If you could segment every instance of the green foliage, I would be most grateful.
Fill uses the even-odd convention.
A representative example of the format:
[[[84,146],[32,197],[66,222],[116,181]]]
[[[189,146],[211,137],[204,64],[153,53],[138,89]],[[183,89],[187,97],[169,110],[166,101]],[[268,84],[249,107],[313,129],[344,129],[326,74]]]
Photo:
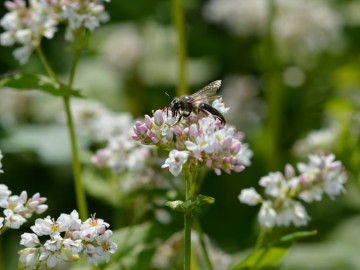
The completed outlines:
[[[280,238],[280,240],[275,243],[271,244],[267,244],[256,249],[243,261],[233,267],[233,270],[258,269],[276,269],[277,267],[286,255],[291,247],[298,241],[305,238],[313,236],[318,232],[315,231],[299,231],[284,236]]]
[[[60,82],[56,82],[50,78],[46,76],[42,75],[37,75],[22,73],[17,73],[19,74],[14,74],[6,76],[1,78],[0,83],[0,89],[4,89],[4,87],[8,87],[17,90],[21,91],[32,90],[36,90],[45,92],[54,96],[62,96],[66,97],[71,96],[81,97],[82,96],[79,91],[80,90],[70,89],[64,84]]]
[[[201,206],[207,205],[215,203],[215,199],[211,197],[199,194],[190,199],[185,201],[185,202],[179,200],[166,202],[166,204],[165,205],[169,207],[173,210],[180,212],[185,212],[190,209],[195,210],[195,211],[199,210]]]

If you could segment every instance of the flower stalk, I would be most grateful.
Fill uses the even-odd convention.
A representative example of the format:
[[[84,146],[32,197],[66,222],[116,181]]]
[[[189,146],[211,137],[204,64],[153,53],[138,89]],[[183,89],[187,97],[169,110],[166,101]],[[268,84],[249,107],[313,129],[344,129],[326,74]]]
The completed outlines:
[[[184,229],[185,233],[184,242],[184,270],[190,270],[191,268],[191,231],[193,214],[192,211],[192,207],[188,207],[185,212],[184,215]],[[191,164],[184,169],[183,177],[185,182],[185,201],[187,201],[194,197],[194,192],[194,186],[193,186],[195,182],[193,178],[194,176],[194,172],[191,167]]]
[[[74,122],[73,122],[70,105],[70,97],[63,96],[63,99],[68,128],[70,138],[72,155],[72,161],[73,173],[77,203],[78,208],[81,219],[85,220],[88,216],[87,206],[85,192],[82,182],[81,177],[81,166],[79,158],[77,142],[75,132]],[[53,70],[49,64],[40,46],[36,50],[41,62],[49,76],[55,81],[58,82],[58,80]],[[77,66],[80,56],[80,50],[76,50],[71,69],[69,79],[68,85],[69,89],[71,89],[76,71]]]

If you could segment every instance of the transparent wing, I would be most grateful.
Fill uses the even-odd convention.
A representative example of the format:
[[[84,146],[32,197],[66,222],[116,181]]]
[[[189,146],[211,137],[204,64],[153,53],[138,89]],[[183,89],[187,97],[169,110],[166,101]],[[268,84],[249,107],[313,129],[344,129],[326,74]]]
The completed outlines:
[[[216,95],[216,93],[220,87],[221,85],[221,80],[217,80],[209,84],[192,95],[190,96],[193,98],[193,102],[196,103],[201,103],[208,102],[208,101],[216,99],[220,97],[220,95]]]

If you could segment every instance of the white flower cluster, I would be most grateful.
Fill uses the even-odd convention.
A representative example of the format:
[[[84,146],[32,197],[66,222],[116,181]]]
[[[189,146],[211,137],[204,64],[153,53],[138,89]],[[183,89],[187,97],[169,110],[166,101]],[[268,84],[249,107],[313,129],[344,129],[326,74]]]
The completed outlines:
[[[39,0],[30,0],[28,6],[25,0],[13,0],[11,1],[5,1],[5,5],[9,12],[1,19],[0,24],[5,30],[0,36],[0,44],[4,46],[11,46],[17,43],[21,46],[15,50],[13,54],[16,59],[22,64],[26,63],[33,50],[39,46],[42,38],[52,39],[56,31],[59,24],[63,23],[67,25],[66,32],[66,39],[73,40],[73,32],[81,27],[89,30],[93,30],[99,26],[101,22],[107,21],[108,17],[101,0],[77,0],[73,1],[63,0],[53,0],[49,1]]]
[[[296,154],[300,156],[305,156],[311,153],[325,153],[329,152],[333,149],[336,144],[337,139],[340,133],[340,128],[336,125],[332,125],[322,129],[313,131],[309,133],[306,137],[296,142],[293,149]]]
[[[97,144],[105,144],[105,147],[98,149],[91,159],[92,163],[99,168],[110,170],[114,176],[121,176],[118,183],[120,192],[128,193],[148,185],[153,185],[164,188],[169,185],[162,174],[161,175],[154,170],[156,162],[151,147],[142,145],[131,138],[134,134],[133,129],[134,121],[131,115],[127,113],[114,113],[99,103],[86,100],[77,100],[72,103],[74,119],[78,131],[91,141]]]
[[[39,193],[34,194],[31,198],[28,198],[27,192],[23,191],[20,195],[11,195],[11,192],[6,185],[0,183],[0,208],[4,208],[3,214],[6,218],[0,217],[0,234],[5,228],[19,229],[21,225],[25,223],[28,219],[32,217],[33,213],[40,214],[47,210],[48,206],[44,204],[47,198],[41,197]]]
[[[273,0],[276,12],[273,19],[272,32],[275,41],[278,46],[281,53],[288,53],[289,50],[296,51],[296,53],[311,52],[315,53],[319,51],[327,48],[337,42],[340,36],[343,22],[339,15],[331,6],[328,1],[320,0]],[[269,21],[268,19],[270,4],[268,0],[211,0],[204,8],[204,16],[211,21],[224,24],[234,32],[240,35],[248,35],[252,34],[261,36],[266,33]]]
[[[331,154],[326,156],[322,155],[318,156],[314,155],[309,156],[309,164],[299,163],[297,165],[300,175],[296,176],[294,168],[290,165],[286,165],[284,175],[280,172],[271,173],[261,178],[259,182],[260,186],[264,187],[266,198],[261,197],[254,188],[250,188],[242,190],[239,196],[239,200],[243,203],[250,205],[262,204],[258,216],[259,223],[263,227],[271,228],[275,226],[288,226],[292,224],[296,226],[303,226],[307,224],[310,218],[300,200],[309,203],[322,200],[323,194],[327,194],[331,199],[345,191],[344,185],[347,180],[347,176],[340,161],[335,161],[335,156]]]
[[[83,222],[79,219],[79,215],[75,209],[69,214],[63,214],[56,220],[49,216],[44,219],[37,219],[31,229],[35,233],[26,233],[22,234],[20,244],[27,247],[20,251],[19,263],[20,269],[52,269],[60,265],[65,262],[70,262],[78,260],[81,252],[87,257],[89,263],[97,266],[100,260],[104,259],[107,263],[110,259],[110,254],[116,253],[117,245],[109,240],[112,235],[112,231],[108,229],[109,224],[100,219],[92,217]],[[46,235],[49,239],[42,244],[38,238]]]

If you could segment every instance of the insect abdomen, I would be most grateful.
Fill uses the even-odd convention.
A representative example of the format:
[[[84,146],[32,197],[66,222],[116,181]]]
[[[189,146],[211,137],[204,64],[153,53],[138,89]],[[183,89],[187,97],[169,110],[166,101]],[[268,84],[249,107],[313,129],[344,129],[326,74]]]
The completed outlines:
[[[216,109],[210,105],[206,103],[203,103],[199,105],[199,108],[206,111],[211,114],[217,117],[221,120],[221,122],[225,124],[226,122],[226,121],[223,115]]]

